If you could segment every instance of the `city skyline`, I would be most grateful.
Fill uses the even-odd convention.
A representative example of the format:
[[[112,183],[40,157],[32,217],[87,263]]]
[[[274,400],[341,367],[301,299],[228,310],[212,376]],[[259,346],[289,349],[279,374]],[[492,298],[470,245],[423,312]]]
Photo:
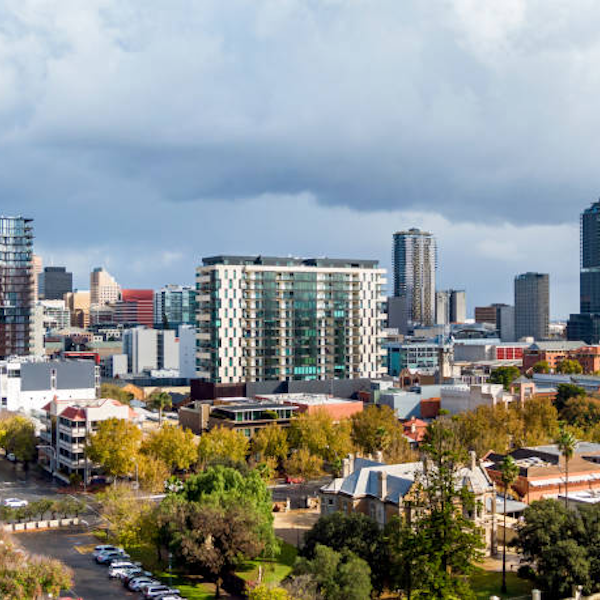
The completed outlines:
[[[7,75],[0,85],[0,149],[6,159],[0,182],[4,214],[32,214],[37,224],[36,251],[75,272],[77,287],[85,287],[90,266],[101,264],[135,287],[157,287],[171,281],[191,284],[199,258],[218,252],[375,257],[389,270],[389,232],[415,226],[435,233],[440,249],[439,287],[468,289],[469,306],[510,301],[513,275],[527,271],[549,272],[552,282],[551,316],[560,318],[577,311],[578,213],[597,197],[595,111],[597,42],[590,10],[572,11],[564,1],[547,5],[518,0],[501,3],[384,1],[369,12],[359,3],[289,1],[283,7],[265,0],[191,3],[175,0],[166,13],[152,0],[138,10],[112,0],[1,7],[0,16],[7,25],[7,42],[0,66]]]

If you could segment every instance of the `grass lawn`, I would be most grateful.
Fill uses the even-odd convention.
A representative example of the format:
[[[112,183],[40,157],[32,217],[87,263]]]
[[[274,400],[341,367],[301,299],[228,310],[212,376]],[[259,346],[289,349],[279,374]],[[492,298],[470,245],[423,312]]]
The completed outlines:
[[[263,582],[268,583],[278,583],[285,579],[292,569],[297,555],[297,550],[294,546],[282,541],[280,553],[274,560],[260,559],[249,561],[236,570],[237,575],[247,582],[252,581],[257,581],[259,574],[259,568],[262,567],[262,572]]]
[[[480,569],[472,576],[471,581],[472,587],[475,592],[477,600],[489,600],[490,596],[495,595],[504,599],[509,599],[530,594],[532,589],[532,583],[526,580],[521,579],[513,572],[507,572],[507,594],[501,594],[500,592],[502,581],[502,573],[494,571],[487,571]]]

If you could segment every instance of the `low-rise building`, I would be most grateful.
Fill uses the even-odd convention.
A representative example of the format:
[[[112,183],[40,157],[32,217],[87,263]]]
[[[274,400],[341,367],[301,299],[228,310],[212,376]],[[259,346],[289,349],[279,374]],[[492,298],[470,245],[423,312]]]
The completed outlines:
[[[508,404],[516,399],[513,395],[505,391],[501,384],[480,384],[476,385],[458,384],[460,385],[443,386],[441,392],[441,409],[446,410],[452,415],[472,410],[480,406],[494,406],[500,403]]]
[[[96,470],[96,466],[85,457],[84,450],[87,438],[98,429],[99,423],[110,418],[115,418],[137,421],[138,414],[128,406],[112,399],[59,400],[54,399],[43,407],[42,423],[44,428],[40,434],[41,443],[39,461],[43,468],[67,483],[74,474],[80,477],[82,481],[88,482]]]
[[[404,516],[409,519],[412,511],[421,507],[415,507],[414,487],[423,475],[423,462],[418,462],[390,465],[362,458],[350,457],[344,460],[342,477],[336,479],[319,490],[321,501],[321,514],[325,515],[340,511],[346,513],[360,513],[368,515],[383,528],[394,516]],[[472,455],[470,463],[460,469],[457,475],[457,485],[467,486],[474,494],[476,509],[469,513],[470,517],[485,530],[486,548],[491,552],[495,550],[496,528],[496,493],[494,484],[486,471]]]
[[[338,421],[344,418],[348,418],[357,413],[363,411],[364,403],[359,400],[351,400],[329,396],[324,394],[315,394],[291,393],[289,394],[273,394],[257,395],[256,399],[262,401],[278,403],[297,407],[297,413],[314,413],[320,411],[326,412],[333,420]]]
[[[26,412],[30,413],[38,411],[46,404],[55,397],[61,400],[88,399],[95,399],[99,393],[100,379],[100,372],[93,361],[66,360],[68,361],[21,357],[0,362],[0,406],[2,410]]]
[[[577,356],[579,353],[582,357],[593,355],[592,348],[597,348],[597,354],[598,366],[596,370],[600,369],[600,347],[588,347],[585,351],[586,345],[583,341],[562,341],[553,341],[537,342],[532,344],[524,351],[523,358],[523,367],[526,372],[530,369],[537,363],[543,361],[547,362],[550,369],[553,370],[565,359],[571,359],[578,360]],[[592,370],[587,372],[596,372]]]

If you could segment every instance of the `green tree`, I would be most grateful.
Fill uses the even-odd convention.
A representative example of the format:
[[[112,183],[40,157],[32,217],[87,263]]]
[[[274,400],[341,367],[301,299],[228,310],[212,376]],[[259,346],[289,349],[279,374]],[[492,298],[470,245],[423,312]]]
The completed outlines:
[[[549,364],[547,361],[543,360],[535,363],[532,368],[534,373],[541,373],[546,374],[550,373],[550,369]]]
[[[577,396],[573,398],[568,399],[559,416],[568,424],[586,430],[590,430],[600,422],[600,400],[592,397]]]
[[[142,435],[138,426],[124,419],[111,418],[100,422],[97,432],[89,437],[85,448],[85,452],[88,459],[101,465],[107,474],[115,478],[133,474],[141,441]]]
[[[168,466],[170,470],[181,469],[187,469],[198,460],[198,452],[197,445],[194,434],[188,429],[185,430],[177,425],[165,424],[157,430],[151,432],[142,445],[142,452],[161,460]]]
[[[267,586],[264,583],[253,588],[248,591],[248,600],[292,600],[291,596],[284,588]]]
[[[504,508],[503,512],[504,516],[503,541],[502,584],[502,593],[507,593],[506,582],[506,531],[507,525],[506,523],[508,491],[517,479],[519,475],[519,468],[511,455],[506,455],[502,463],[500,470],[504,494]]]
[[[6,425],[4,442],[6,451],[14,454],[17,460],[22,461],[26,463],[34,459],[36,452],[36,443],[35,426],[29,419],[19,416],[14,416],[8,420]]]
[[[248,452],[249,440],[241,432],[224,427],[216,427],[208,432],[201,435],[198,447],[198,457],[200,466],[204,467],[215,461],[224,460],[229,460],[235,463],[240,463],[245,462]]]
[[[371,595],[371,575],[369,566],[365,561],[348,551],[338,552],[324,545],[316,544],[313,558],[299,558],[292,572],[292,576],[309,576],[315,581],[320,592],[325,600],[368,600]]]
[[[301,554],[309,559],[314,557],[318,545],[326,546],[338,552],[346,551],[351,552],[368,563],[373,575],[373,587],[381,591],[386,579],[389,568],[387,549],[383,533],[377,523],[369,517],[361,513],[349,513],[336,512],[329,515],[322,516],[309,531],[305,534]]]
[[[521,373],[518,367],[512,366],[502,366],[504,367],[499,367],[493,370],[489,378],[489,382],[495,384],[500,384],[504,386],[505,390],[509,389],[512,382],[520,377]]]
[[[412,572],[410,580],[418,583],[414,596],[420,599],[444,599],[455,596],[464,599],[473,598],[473,593],[468,583],[468,579],[474,568],[474,564],[482,559],[483,540],[481,531],[467,515],[475,510],[473,493],[462,484],[459,474],[460,467],[466,463],[467,457],[457,445],[453,430],[446,419],[442,417],[429,425],[422,448],[425,455],[425,462],[422,477],[413,487],[412,494],[415,510],[411,523],[415,538],[411,545],[420,559],[417,563],[417,556],[409,557],[409,564],[417,564],[416,572]]]
[[[568,507],[568,495],[569,473],[569,462],[573,457],[577,443],[577,441],[573,435],[569,432],[564,430],[561,430],[556,440],[556,443],[560,452],[564,459],[565,463],[565,507]]]
[[[579,374],[583,373],[583,369],[580,363],[576,360],[564,359],[560,362],[559,362],[556,368],[556,372],[562,374]]]
[[[286,431],[277,424],[273,424],[259,430],[252,439],[252,452],[257,455],[258,460],[263,461],[266,459],[275,459],[280,467],[289,454],[289,446]]]
[[[171,474],[171,470],[167,464],[160,458],[145,454],[139,454],[137,461],[138,477],[141,488],[150,493],[159,493],[165,491],[165,482]]]
[[[391,450],[398,451],[398,439],[403,438],[403,430],[393,409],[385,405],[373,405],[366,407],[363,411],[352,416],[351,420],[352,424],[351,436],[354,443],[363,453],[372,455],[380,451],[385,454]]]
[[[162,390],[156,389],[150,396],[146,402],[146,404],[149,408],[154,410],[158,410],[159,414],[159,427],[162,423],[163,411],[172,408],[172,399],[170,395]]]
[[[124,404],[129,405],[134,398],[134,395],[130,392],[127,391],[118,385],[106,383],[101,383],[101,398],[108,398],[116,400]]]
[[[559,384],[557,388],[557,394],[555,400],[555,405],[557,410],[561,413],[566,403],[570,398],[581,397],[585,397],[586,395],[585,389],[579,386],[572,384]]]

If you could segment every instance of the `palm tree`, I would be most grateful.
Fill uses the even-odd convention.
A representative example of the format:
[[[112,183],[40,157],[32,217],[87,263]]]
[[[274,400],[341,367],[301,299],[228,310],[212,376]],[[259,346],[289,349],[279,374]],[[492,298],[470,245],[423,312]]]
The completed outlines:
[[[507,500],[508,490],[516,480],[518,478],[520,470],[513,457],[509,455],[506,455],[500,467],[501,480],[504,490],[504,505],[503,509],[504,515],[503,542],[503,560],[502,583],[502,592],[504,595],[507,591],[506,584],[506,528]]]
[[[573,457],[577,441],[573,435],[568,431],[567,431],[562,428],[556,441],[559,451],[565,459],[565,507],[568,507],[568,501],[569,465],[569,460]]]
[[[152,393],[147,402],[147,405],[151,408],[158,409],[159,413],[159,426],[163,425],[162,424],[162,414],[164,409],[172,408],[172,398],[168,393],[161,390],[157,390]]]

